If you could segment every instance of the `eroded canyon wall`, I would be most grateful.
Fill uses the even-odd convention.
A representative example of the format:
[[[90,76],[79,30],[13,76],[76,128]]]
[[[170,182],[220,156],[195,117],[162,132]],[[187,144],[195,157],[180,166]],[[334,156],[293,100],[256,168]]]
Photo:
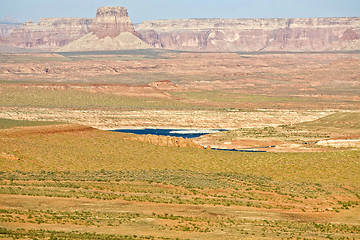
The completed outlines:
[[[167,49],[191,51],[212,51],[216,52],[237,51],[279,51],[302,52],[325,51],[343,51],[360,50],[360,17],[346,18],[315,18],[293,19],[195,19],[146,21],[134,27],[131,22],[126,9],[121,7],[107,7],[98,9],[95,19],[89,18],[42,18],[39,23],[28,21],[20,27],[13,29],[9,36],[0,37],[0,42],[23,48],[37,48],[54,51],[91,33],[98,39],[104,39],[104,44],[111,45],[110,49],[114,49],[113,45],[122,48],[147,48],[149,43],[151,47]],[[108,43],[107,37],[114,39],[120,43]],[[93,39],[88,39],[81,44],[93,43]],[[121,39],[117,39],[120,33],[127,33]],[[83,49],[95,48],[91,46]],[[125,41],[127,46],[122,46]],[[148,44],[142,43],[142,40]]]
[[[102,7],[97,10],[96,18],[93,21],[89,33],[57,50],[61,52],[86,51],[109,51],[129,49],[146,49],[152,47],[138,38],[133,25],[128,15],[127,9],[123,7]]]
[[[117,37],[120,33],[127,32],[132,33],[130,34],[136,35],[134,27],[128,15],[127,9],[123,7],[102,7],[97,10],[96,18],[93,21],[90,32],[94,33],[97,37],[101,39],[105,37],[109,37],[112,38]]]
[[[6,38],[7,43],[17,47],[28,48],[42,48],[48,50],[54,50],[66,45],[71,42],[83,36],[88,33],[92,24],[93,18],[43,18],[37,23],[35,23],[31,20],[25,23],[19,28],[14,29],[8,38]]]
[[[20,24],[15,24],[7,23],[9,24],[4,23],[0,23],[0,38],[4,37],[8,37],[15,28],[18,28],[22,25]]]
[[[304,52],[317,51],[360,50],[360,17],[352,18],[317,18],[295,19],[198,19],[168,20],[148,21],[141,24],[137,25],[136,29],[139,34],[141,39],[156,48],[161,48],[179,50],[202,51],[295,51]]]

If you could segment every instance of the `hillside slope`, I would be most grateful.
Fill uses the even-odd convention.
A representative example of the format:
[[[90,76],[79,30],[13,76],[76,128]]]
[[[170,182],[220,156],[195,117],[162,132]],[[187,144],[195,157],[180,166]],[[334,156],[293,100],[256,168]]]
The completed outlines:
[[[148,49],[152,47],[137,37],[130,33],[126,32],[125,33],[121,33],[117,36],[113,38],[107,37],[100,39],[92,33],[90,33],[71,43],[57,50],[57,52],[64,52],[87,51],[109,51],[114,50],[137,49]]]

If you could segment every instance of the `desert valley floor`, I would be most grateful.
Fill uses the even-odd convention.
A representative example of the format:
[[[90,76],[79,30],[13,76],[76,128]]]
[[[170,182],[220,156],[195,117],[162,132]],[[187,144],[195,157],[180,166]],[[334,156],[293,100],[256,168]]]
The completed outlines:
[[[1,53],[0,59],[0,238],[9,239],[360,239],[360,52],[288,53],[271,52],[267,53],[207,53],[148,49],[134,50],[60,53]],[[192,139],[113,132],[107,130],[143,128],[198,129],[222,129],[226,130]],[[214,148],[248,150],[255,152],[235,152],[214,150]]]

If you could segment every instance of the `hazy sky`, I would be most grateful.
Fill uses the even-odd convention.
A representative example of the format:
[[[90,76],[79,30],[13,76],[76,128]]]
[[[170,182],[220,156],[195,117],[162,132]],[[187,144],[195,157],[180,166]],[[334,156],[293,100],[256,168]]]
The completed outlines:
[[[95,17],[97,7],[105,6],[122,6],[127,8],[131,19],[135,23],[139,23],[146,20],[165,19],[192,18],[293,18],[316,17],[360,17],[360,0],[0,0],[0,20],[6,16],[17,18],[21,23],[31,19],[37,23],[41,17]]]

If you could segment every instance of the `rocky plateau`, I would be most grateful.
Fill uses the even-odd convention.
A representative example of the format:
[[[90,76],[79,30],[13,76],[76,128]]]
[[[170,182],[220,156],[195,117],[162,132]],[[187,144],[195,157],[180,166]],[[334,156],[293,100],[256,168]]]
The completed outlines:
[[[212,51],[216,52],[227,51],[295,51],[300,52],[350,50],[356,50],[360,49],[360,18],[356,17],[352,18],[315,18],[293,19],[193,19],[171,20],[148,21],[138,25],[136,29],[143,40],[156,48],[161,48],[178,50],[199,51]]]
[[[42,18],[37,24],[30,20],[17,28],[6,26],[1,26],[0,37],[0,43],[23,48],[51,51],[77,51],[151,48],[191,51],[218,52],[231,52],[236,51],[251,52],[260,51],[265,52],[274,51],[297,52],[342,51],[360,50],[360,17],[329,18],[249,19],[187,19],[146,21],[134,27],[130,20],[126,7],[102,7],[97,10],[96,18]],[[70,43],[66,48],[62,48]]]
[[[14,32],[12,31],[16,28],[22,27],[21,26],[20,24],[12,23],[0,23],[0,37],[7,37],[9,36],[11,32]]]
[[[2,43],[18,47],[30,49],[34,48],[39,50],[52,51],[64,46],[85,35],[89,32],[93,19],[89,18],[43,18],[37,23],[30,20],[25,23],[20,27],[12,30],[8,37],[0,36],[2,39]]]
[[[132,33],[130,34],[136,35],[134,27],[128,15],[127,9],[123,7],[102,7],[97,10],[96,17],[92,23],[90,32],[94,33],[99,39],[107,37],[113,38],[117,37],[120,33],[127,32]]]
[[[133,25],[128,15],[126,8],[122,7],[103,7],[98,9],[95,19],[87,18],[43,18],[37,24],[30,20],[22,25],[20,28],[16,28],[10,33],[0,35],[1,38],[0,43],[28,49],[35,48],[47,51],[55,51],[60,49],[60,51],[86,51],[109,50],[132,49],[140,49],[149,48],[150,46],[138,38]]]
[[[121,50],[126,49],[145,49],[150,48],[150,46],[138,38],[133,25],[128,15],[126,8],[122,7],[102,7],[97,10],[96,17],[92,23],[89,33],[73,42],[57,50],[60,52],[85,51]]]

